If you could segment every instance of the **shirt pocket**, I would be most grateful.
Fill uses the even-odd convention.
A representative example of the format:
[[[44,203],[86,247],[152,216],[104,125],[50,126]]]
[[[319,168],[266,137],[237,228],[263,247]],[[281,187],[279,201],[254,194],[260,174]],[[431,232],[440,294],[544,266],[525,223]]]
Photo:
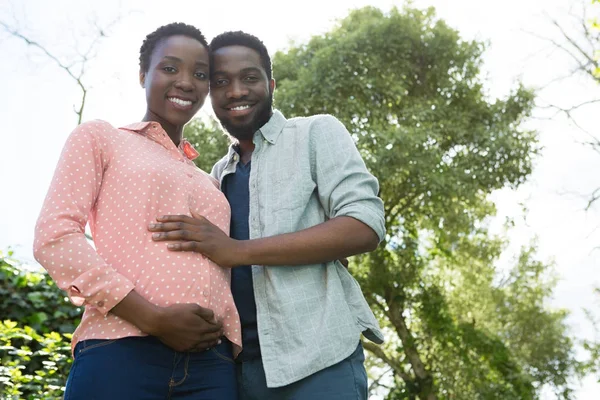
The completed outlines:
[[[296,211],[300,209],[304,209],[308,203],[311,194],[315,186],[308,174],[303,173],[301,169],[284,169],[276,170],[269,174],[269,179],[267,179],[267,194],[270,211],[275,213],[282,212]]]

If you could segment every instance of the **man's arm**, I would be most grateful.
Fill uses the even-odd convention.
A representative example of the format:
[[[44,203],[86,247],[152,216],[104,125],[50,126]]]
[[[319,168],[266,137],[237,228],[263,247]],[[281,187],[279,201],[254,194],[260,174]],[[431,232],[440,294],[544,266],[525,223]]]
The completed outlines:
[[[172,215],[158,218],[159,223],[150,225],[150,230],[156,232],[153,236],[154,241],[176,241],[167,245],[170,251],[192,251],[201,253],[222,267],[233,267],[243,265],[299,265],[321,263],[344,258],[349,256],[374,250],[380,242],[377,234],[367,225],[351,217],[340,216],[313,227],[296,232],[258,239],[248,240],[238,240],[232,239],[202,216],[191,217],[182,215]]]
[[[226,267],[241,265],[296,265],[322,263],[374,250],[384,234],[383,202],[377,197],[378,187],[377,180],[368,171],[347,130],[336,118],[329,116],[316,118],[310,128],[311,150],[311,169],[316,182],[319,200],[330,220],[305,230],[241,242],[231,239],[203,217],[196,215],[192,218],[184,216],[164,216],[157,219],[158,223],[150,225],[149,230],[156,232],[153,236],[154,241],[176,241],[167,246],[171,251],[193,251],[202,253],[219,265]]]

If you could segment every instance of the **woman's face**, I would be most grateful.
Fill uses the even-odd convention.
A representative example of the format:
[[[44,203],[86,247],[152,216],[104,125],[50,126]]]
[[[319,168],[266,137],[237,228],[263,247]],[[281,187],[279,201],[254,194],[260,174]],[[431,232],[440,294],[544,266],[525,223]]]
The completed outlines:
[[[152,53],[148,71],[140,71],[140,81],[146,92],[147,108],[147,113],[159,122],[169,124],[176,127],[186,124],[197,112],[202,106],[209,92],[209,59],[208,50],[198,41],[187,36],[175,35],[164,39],[158,42]]]

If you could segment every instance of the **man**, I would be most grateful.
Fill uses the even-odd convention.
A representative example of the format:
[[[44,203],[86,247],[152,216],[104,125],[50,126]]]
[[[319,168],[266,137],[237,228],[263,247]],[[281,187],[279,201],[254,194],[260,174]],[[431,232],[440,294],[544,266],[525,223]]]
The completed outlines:
[[[156,240],[168,240],[171,251],[198,251],[223,267],[232,267],[232,293],[242,321],[243,350],[238,359],[238,384],[242,399],[367,399],[367,380],[360,337],[361,333],[374,342],[382,343],[383,335],[356,282],[344,267],[336,260],[375,249],[384,236],[383,202],[377,197],[379,182],[368,172],[346,128],[333,116],[321,115],[287,120],[280,112],[272,109],[275,82],[272,77],[270,57],[263,43],[255,37],[241,32],[228,32],[215,37],[211,43],[211,96],[214,112],[235,143],[213,169],[212,174],[219,182],[231,205],[231,239],[202,216],[162,216],[153,231],[162,232]]]

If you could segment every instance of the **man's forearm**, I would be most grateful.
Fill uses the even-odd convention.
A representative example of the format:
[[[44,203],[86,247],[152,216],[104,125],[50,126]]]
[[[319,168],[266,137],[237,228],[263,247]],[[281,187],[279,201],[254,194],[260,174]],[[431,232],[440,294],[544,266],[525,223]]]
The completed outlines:
[[[321,263],[339,259],[362,253],[372,251],[377,247],[379,240],[376,233],[367,225],[351,217],[341,216],[307,229],[301,231],[264,238],[238,242],[240,250],[238,265],[297,265]]]

